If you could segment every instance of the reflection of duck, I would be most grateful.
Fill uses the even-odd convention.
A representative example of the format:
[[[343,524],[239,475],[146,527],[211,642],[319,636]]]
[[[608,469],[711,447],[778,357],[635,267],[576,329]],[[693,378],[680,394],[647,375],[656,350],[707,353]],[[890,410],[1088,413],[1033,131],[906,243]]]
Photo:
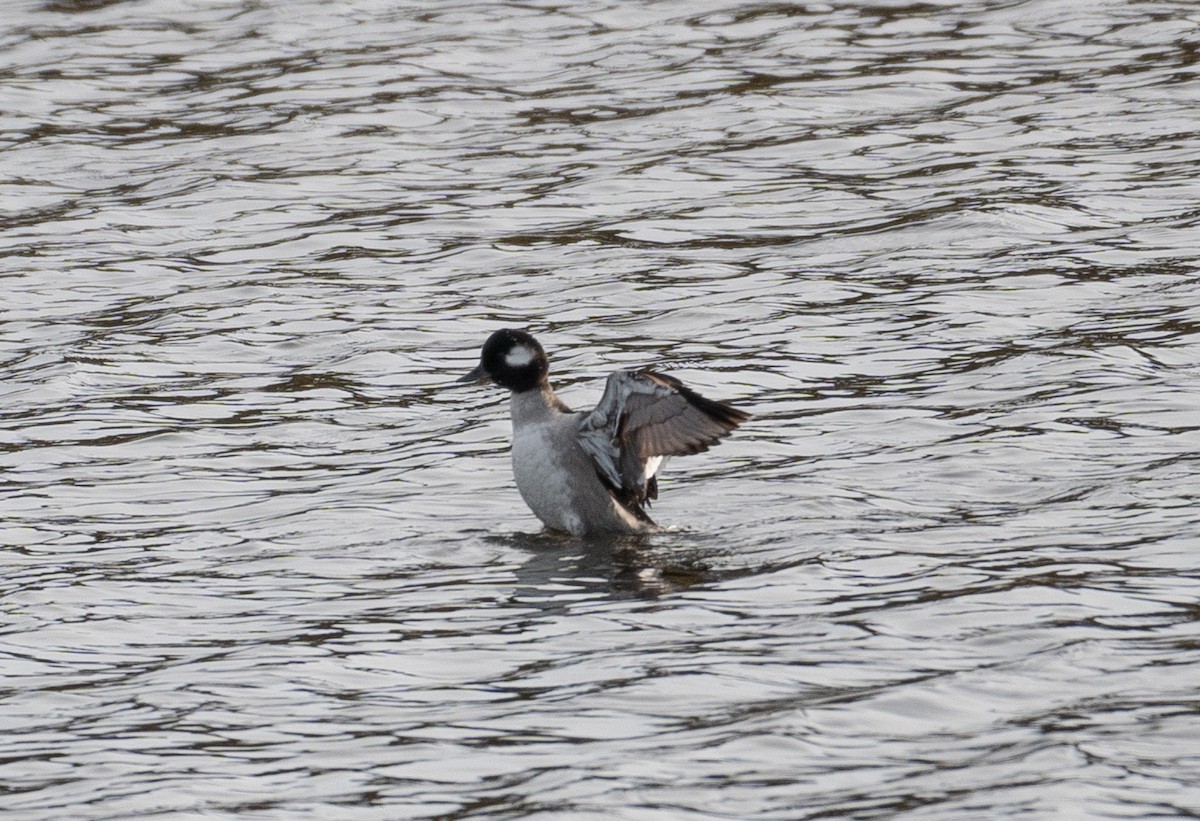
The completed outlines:
[[[638,534],[599,535],[582,540],[553,530],[544,530],[538,533],[498,533],[485,538],[490,543],[529,557],[515,568],[513,599],[547,614],[564,614],[582,604],[600,599],[653,599],[717,581],[742,577],[757,571],[751,568],[720,566],[728,556],[728,543],[723,537],[684,531],[665,532],[650,545]]]
[[[511,408],[513,427],[512,461],[517,487],[528,506],[547,527],[576,535],[650,532],[658,529],[643,508],[658,495],[656,475],[665,457],[702,452],[751,416],[727,404],[706,399],[673,378],[648,371],[617,371],[609,377],[600,403],[591,412],[572,412],[554,393],[548,381],[549,362],[544,350],[529,333],[505,328],[492,334],[483,346],[480,364],[458,382],[493,382],[512,391]]]

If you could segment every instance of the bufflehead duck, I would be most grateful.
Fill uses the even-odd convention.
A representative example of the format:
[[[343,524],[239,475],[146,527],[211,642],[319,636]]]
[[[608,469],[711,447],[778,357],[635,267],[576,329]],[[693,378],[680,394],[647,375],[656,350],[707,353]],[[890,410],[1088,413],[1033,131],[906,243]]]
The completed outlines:
[[[751,416],[729,405],[704,398],[674,378],[647,370],[620,370],[609,376],[601,402],[591,412],[572,412],[553,392],[548,380],[549,361],[542,347],[528,332],[504,328],[492,334],[482,348],[480,364],[457,382],[492,382],[511,391],[511,413],[513,426],[512,461],[517,488],[527,505],[547,527],[578,536],[603,533],[644,533],[659,529],[644,509],[657,495],[657,473],[665,457],[703,452]]]

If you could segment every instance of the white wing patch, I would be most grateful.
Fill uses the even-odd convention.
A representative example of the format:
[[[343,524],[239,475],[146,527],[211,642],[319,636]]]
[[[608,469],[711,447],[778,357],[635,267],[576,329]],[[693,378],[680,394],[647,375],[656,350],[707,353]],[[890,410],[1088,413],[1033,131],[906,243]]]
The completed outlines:
[[[658,472],[665,460],[664,456],[655,456],[646,460],[644,467],[643,480],[645,482],[657,475]]]

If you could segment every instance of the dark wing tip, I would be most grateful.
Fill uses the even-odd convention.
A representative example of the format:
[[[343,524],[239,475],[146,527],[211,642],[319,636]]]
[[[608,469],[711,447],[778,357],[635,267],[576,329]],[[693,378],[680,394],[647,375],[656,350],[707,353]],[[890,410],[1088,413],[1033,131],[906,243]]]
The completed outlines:
[[[640,373],[653,381],[671,388],[686,400],[689,404],[720,425],[728,432],[751,418],[751,414],[724,402],[708,399],[684,385],[678,379],[651,371],[641,371]]]

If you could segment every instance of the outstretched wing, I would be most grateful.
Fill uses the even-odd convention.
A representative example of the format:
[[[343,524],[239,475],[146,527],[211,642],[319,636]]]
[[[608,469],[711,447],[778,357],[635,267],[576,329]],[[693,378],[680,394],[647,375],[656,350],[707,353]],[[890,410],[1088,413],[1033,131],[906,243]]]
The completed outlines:
[[[640,371],[618,371],[609,377],[603,397],[594,410],[581,418],[578,431],[579,444],[592,457],[600,476],[622,502],[637,509],[647,500],[658,496],[655,475],[664,457],[697,453],[705,450],[751,416],[747,413],[724,403],[707,399],[686,387],[676,378],[644,370]]]

